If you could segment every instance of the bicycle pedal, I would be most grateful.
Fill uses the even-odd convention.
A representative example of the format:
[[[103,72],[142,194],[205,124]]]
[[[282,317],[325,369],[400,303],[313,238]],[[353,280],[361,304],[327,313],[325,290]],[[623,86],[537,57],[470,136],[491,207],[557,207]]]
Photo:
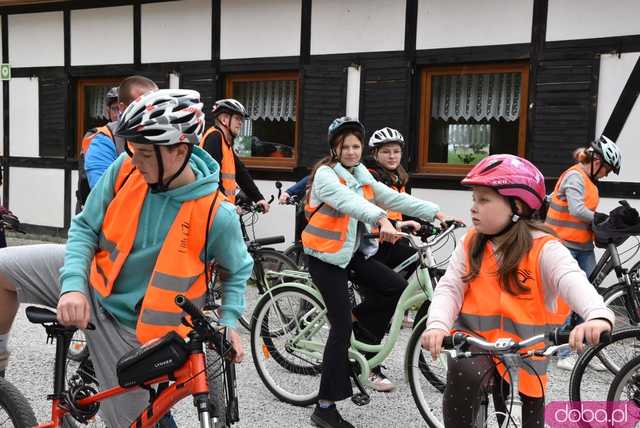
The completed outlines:
[[[369,395],[365,393],[358,393],[353,395],[352,395],[351,399],[353,403],[357,405],[358,406],[363,406],[369,404],[371,399]]]

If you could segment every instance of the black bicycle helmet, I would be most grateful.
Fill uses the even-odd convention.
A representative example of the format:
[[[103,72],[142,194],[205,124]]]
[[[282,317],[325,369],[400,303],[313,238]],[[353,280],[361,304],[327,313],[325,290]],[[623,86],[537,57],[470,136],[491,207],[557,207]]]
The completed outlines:
[[[351,130],[356,131],[361,133],[364,138],[365,133],[365,129],[363,124],[356,119],[345,116],[334,119],[328,128],[328,142],[331,148],[333,142],[337,135],[347,130]]]
[[[594,234],[594,243],[599,248],[605,248],[611,243],[618,246],[625,242],[630,236],[640,235],[640,218],[636,209],[630,206],[626,200],[621,200],[619,206],[610,211],[609,215],[602,213],[595,213],[592,226]]]

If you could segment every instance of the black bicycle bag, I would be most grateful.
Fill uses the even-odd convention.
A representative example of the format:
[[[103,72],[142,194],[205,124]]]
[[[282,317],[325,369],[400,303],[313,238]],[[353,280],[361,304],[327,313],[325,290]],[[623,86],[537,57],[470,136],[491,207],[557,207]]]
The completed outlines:
[[[171,373],[185,364],[189,356],[189,351],[186,343],[182,337],[175,332],[171,331],[160,339],[148,342],[141,347],[133,350],[124,355],[118,362],[116,369],[119,385],[123,387],[128,387],[136,385],[141,385],[145,382],[164,375]]]

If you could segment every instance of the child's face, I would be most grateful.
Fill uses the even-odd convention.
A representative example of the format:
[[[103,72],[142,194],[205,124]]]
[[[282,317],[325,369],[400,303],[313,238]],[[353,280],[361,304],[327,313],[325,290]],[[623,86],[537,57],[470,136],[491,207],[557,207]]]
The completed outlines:
[[[374,157],[379,164],[384,168],[390,171],[395,171],[400,164],[402,157],[402,148],[400,144],[391,143],[384,145],[377,150]]]
[[[129,147],[133,153],[132,162],[135,167],[139,170],[147,183],[152,184],[158,182],[159,177],[159,169],[154,147],[148,144],[129,143]],[[183,143],[170,148],[163,146],[160,147],[160,152],[163,163],[164,174],[163,175],[163,181],[172,177],[182,165],[187,152],[187,148]]]
[[[512,214],[511,207],[508,200],[489,187],[479,186],[472,186],[472,192],[473,204],[471,208],[471,213],[472,221],[478,232],[488,235],[492,235],[497,233],[504,229],[511,220]]]
[[[360,161],[362,154],[362,144],[360,140],[353,134],[348,134],[344,139],[342,143],[338,149],[339,158],[340,162],[343,166],[348,168],[357,165]]]

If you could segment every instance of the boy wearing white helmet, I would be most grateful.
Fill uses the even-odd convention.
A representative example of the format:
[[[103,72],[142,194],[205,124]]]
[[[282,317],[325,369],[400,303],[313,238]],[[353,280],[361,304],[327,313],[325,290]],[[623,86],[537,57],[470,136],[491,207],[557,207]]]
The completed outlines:
[[[57,308],[59,322],[85,329],[89,321],[97,326],[95,330],[85,332],[99,384],[105,389],[117,385],[115,366],[124,353],[170,331],[186,334],[176,314],[171,294],[184,294],[197,304],[204,300],[207,280],[206,267],[214,257],[219,270],[224,269],[221,323],[229,328],[229,336],[236,352],[236,363],[242,359],[243,351],[239,336],[231,330],[244,308],[244,288],[253,264],[245,246],[236,212],[219,190],[219,166],[209,155],[197,146],[205,124],[199,93],[187,90],[158,90],[138,98],[125,110],[116,134],[127,140],[126,151],[108,169],[92,191],[82,212],[73,219],[69,230],[65,256],[58,283],[56,260],[51,260],[48,266],[16,265],[12,257],[0,256],[0,327],[11,323],[19,303],[34,303]],[[107,400],[101,406],[101,416],[108,426],[129,426],[148,401],[148,392],[140,391]],[[41,251],[32,247],[23,252]]]

